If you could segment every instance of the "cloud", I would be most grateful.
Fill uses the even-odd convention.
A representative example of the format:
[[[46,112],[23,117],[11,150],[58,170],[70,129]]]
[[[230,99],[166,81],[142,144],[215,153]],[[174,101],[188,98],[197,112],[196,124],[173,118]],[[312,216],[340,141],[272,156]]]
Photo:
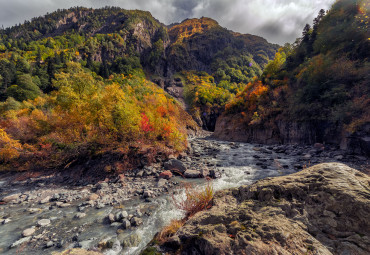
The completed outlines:
[[[272,42],[282,44],[286,42],[292,42],[301,35],[301,31],[306,23],[312,23],[313,18],[315,17],[320,9],[329,9],[335,0],[226,0],[126,0],[26,0],[0,0],[0,23],[7,27],[53,11],[59,8],[69,8],[75,6],[81,6],[97,8],[107,6],[119,6],[126,9],[136,9],[147,10],[151,12],[155,18],[166,24],[170,24],[175,22],[179,22],[187,18],[207,16],[216,19],[221,25],[229,29],[237,32],[254,34],[262,36]]]

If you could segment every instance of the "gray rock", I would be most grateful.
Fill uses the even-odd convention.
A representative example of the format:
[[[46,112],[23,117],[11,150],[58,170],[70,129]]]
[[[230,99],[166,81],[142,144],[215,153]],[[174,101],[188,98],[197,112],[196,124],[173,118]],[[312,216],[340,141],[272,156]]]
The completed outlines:
[[[8,218],[7,219],[3,219],[1,223],[4,224],[6,224],[10,222],[12,220]]]
[[[14,194],[12,195],[8,195],[10,196],[3,197],[1,201],[7,203],[17,200],[20,196],[22,194]]]
[[[47,248],[52,248],[50,247],[54,246],[54,242],[52,241],[48,241],[45,246]]]
[[[125,211],[119,211],[121,212],[117,212],[115,215],[115,221],[120,221],[128,217],[128,213]]]
[[[145,190],[143,193],[143,197],[145,198],[149,198],[153,196],[153,192],[150,190]]]
[[[128,229],[131,225],[130,221],[126,220],[123,220],[122,225],[121,225],[123,229]]]
[[[140,170],[142,171],[140,171],[136,173],[136,177],[143,177],[144,173],[144,171]]]
[[[197,246],[197,254],[239,254],[242,249],[249,255],[267,254],[301,254],[308,253],[324,255],[343,254],[370,255],[370,223],[369,217],[370,205],[369,201],[370,193],[370,176],[339,163],[328,163],[314,166],[291,175],[272,178],[266,178],[250,185],[218,192],[214,199],[214,204],[211,209],[196,214],[177,231],[174,237],[180,239],[183,254],[192,254],[193,248]],[[233,236],[243,237],[233,241]],[[198,235],[201,231],[205,235]],[[226,227],[220,227],[219,223]],[[270,240],[274,240],[273,246]]]
[[[36,229],[33,227],[26,229],[22,232],[22,236],[25,237],[31,236],[35,233]]]
[[[336,160],[343,160],[344,158],[344,156],[342,155],[338,155],[334,157]]]
[[[122,246],[122,247],[126,248],[133,247],[137,247],[141,241],[141,237],[139,235],[135,234],[134,234],[127,236],[127,234],[119,234],[117,238],[120,242]]]
[[[111,223],[115,222],[115,218],[114,214],[110,213],[107,217],[110,223]]]
[[[122,224],[118,222],[114,222],[109,225],[112,227],[118,227]]]
[[[52,222],[48,219],[42,219],[38,221],[37,224],[39,227],[43,227],[48,225]]]
[[[79,219],[80,219],[86,216],[86,213],[82,213],[81,212],[77,213],[74,217],[74,218]]]
[[[143,223],[142,219],[137,217],[133,217],[130,221],[131,225],[134,226],[138,226],[142,224]]]
[[[176,173],[178,173],[182,174],[186,171],[186,167],[184,163],[179,160],[175,159],[172,159],[167,162],[164,163],[164,166],[165,170],[170,170]]]
[[[210,171],[209,170],[207,167],[202,167],[200,171],[198,172],[200,172],[200,176],[204,178],[208,176],[209,176]]]
[[[102,203],[100,202],[98,202],[96,206],[96,209],[101,209],[105,207],[106,206]]]
[[[200,172],[195,170],[186,170],[184,174],[184,177],[187,178],[200,178],[201,176]]]
[[[49,202],[50,202],[51,197],[49,196],[46,197],[40,201],[40,204],[45,204]]]
[[[308,160],[312,158],[312,155],[310,154],[306,154],[302,157],[304,160]]]
[[[137,209],[136,212],[136,216],[138,217],[142,217],[143,215],[143,214],[140,209]]]
[[[166,179],[160,178],[162,179],[159,179],[156,185],[158,188],[162,187],[166,185],[168,181]]]
[[[29,237],[24,237],[13,243],[10,247],[10,248],[14,248],[19,246],[25,243],[30,241],[31,240],[31,236],[27,236]]]

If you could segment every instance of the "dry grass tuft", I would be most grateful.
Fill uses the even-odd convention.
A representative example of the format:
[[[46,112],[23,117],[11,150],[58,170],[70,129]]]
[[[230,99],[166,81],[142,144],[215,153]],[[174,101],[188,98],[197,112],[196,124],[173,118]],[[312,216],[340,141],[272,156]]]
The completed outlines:
[[[185,192],[186,198],[183,200],[179,200],[172,196],[173,201],[176,207],[184,211],[186,215],[186,219],[192,216],[198,212],[209,209],[212,205],[213,198],[214,194],[214,190],[212,185],[209,181],[203,190],[198,190],[190,184],[185,185]]]
[[[185,221],[186,220],[172,220],[170,224],[161,230],[156,237],[156,240],[161,244],[165,243],[166,241],[176,233],[178,229],[184,225]]]

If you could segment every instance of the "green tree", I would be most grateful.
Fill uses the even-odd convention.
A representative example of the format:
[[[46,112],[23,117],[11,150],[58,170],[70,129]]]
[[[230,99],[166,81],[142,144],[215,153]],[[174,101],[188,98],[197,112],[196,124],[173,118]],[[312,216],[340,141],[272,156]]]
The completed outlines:
[[[30,99],[34,99],[42,93],[38,86],[33,82],[31,75],[27,74],[22,74],[17,77],[17,85],[13,85],[8,88],[7,91],[7,96],[12,97],[19,101],[22,101]]]

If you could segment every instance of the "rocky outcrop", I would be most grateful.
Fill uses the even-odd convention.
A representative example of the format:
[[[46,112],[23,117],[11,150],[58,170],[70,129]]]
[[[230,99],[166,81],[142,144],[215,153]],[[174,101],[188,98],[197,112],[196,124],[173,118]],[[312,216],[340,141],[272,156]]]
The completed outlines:
[[[350,153],[359,154],[370,156],[370,124],[365,125],[358,131],[354,133],[349,133],[344,130],[343,126],[328,122],[296,122],[279,120],[272,123],[268,123],[252,125],[243,124],[238,116],[232,115],[222,115],[217,121],[214,136],[219,139],[233,141],[267,144],[310,144],[321,143],[335,145]]]
[[[181,250],[181,254],[311,254],[370,254],[370,177],[345,165],[337,163],[327,163],[318,165],[288,176],[264,179],[252,185],[224,191],[217,193],[214,199],[214,206],[208,211],[198,213],[183,226],[170,241],[170,245]]]

